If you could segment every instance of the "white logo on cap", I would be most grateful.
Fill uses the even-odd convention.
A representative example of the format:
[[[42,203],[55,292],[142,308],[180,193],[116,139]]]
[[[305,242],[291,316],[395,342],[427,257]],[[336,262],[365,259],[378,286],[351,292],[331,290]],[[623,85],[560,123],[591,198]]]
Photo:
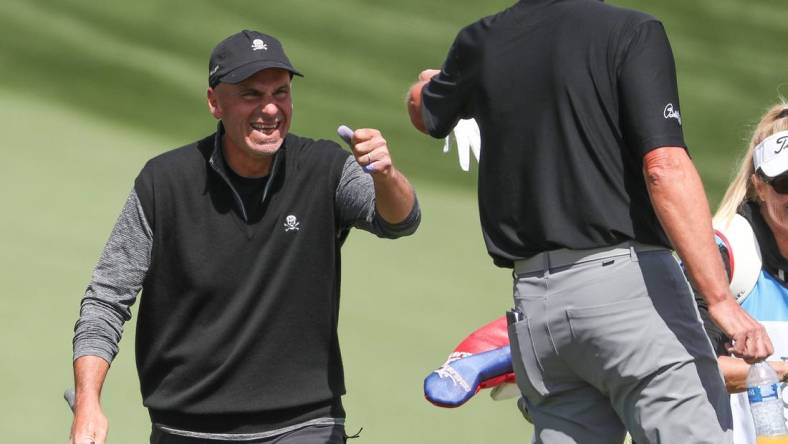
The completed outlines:
[[[209,76],[212,76],[218,71],[220,67],[219,65],[215,65],[211,70],[209,73]]]
[[[668,103],[664,109],[663,114],[665,119],[668,119],[673,118],[677,120],[680,126],[682,123],[680,114],[678,110],[674,110],[674,107],[672,103]]]
[[[266,50],[268,49],[267,45],[263,40],[259,39],[255,39],[252,43],[252,49],[253,51],[260,50]]]

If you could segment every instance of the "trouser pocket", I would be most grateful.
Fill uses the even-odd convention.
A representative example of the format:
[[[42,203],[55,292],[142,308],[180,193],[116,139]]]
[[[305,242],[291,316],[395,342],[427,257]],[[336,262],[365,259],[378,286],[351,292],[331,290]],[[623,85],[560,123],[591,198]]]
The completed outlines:
[[[536,354],[533,340],[532,331],[529,319],[527,318],[507,326],[511,348],[513,370],[514,370],[518,386],[523,395],[527,397],[531,403],[539,403],[543,397],[547,394],[543,379],[543,368]]]

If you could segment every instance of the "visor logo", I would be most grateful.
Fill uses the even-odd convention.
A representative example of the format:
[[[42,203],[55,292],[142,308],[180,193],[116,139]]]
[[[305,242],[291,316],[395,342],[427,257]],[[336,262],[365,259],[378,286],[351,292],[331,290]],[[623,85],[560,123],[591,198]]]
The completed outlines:
[[[670,119],[672,118],[677,120],[680,126],[681,126],[682,123],[680,114],[678,110],[674,110],[674,107],[672,103],[668,103],[664,109],[663,114],[665,119]]]
[[[779,138],[775,139],[775,144],[778,148],[774,150],[775,155],[776,154],[780,152],[784,149],[788,148],[788,136],[783,136]]]
[[[268,47],[267,45],[263,40],[259,39],[255,39],[252,43],[252,49],[253,51],[262,50],[266,50],[267,52]]]
[[[209,76],[212,76],[218,71],[220,67],[219,65],[215,65],[211,70],[209,73]]]

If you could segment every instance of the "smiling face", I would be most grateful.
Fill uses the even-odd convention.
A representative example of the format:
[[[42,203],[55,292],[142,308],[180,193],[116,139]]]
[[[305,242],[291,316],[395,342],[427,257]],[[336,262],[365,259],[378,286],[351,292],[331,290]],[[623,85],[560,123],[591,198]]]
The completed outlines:
[[[214,88],[208,88],[208,104],[212,115],[222,121],[225,131],[223,142],[226,155],[230,163],[240,175],[246,167],[237,168],[238,161],[247,166],[270,164],[270,159],[281,146],[289,130],[292,115],[291,84],[290,72],[282,69],[265,69],[260,71],[238,84],[220,83]]]

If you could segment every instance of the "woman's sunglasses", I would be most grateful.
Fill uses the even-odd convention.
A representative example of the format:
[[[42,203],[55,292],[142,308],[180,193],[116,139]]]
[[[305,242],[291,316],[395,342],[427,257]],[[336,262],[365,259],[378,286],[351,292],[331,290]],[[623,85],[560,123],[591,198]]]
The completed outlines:
[[[777,193],[782,194],[788,194],[788,174],[783,174],[773,178],[766,177],[763,175],[761,175],[762,179],[774,189]]]

